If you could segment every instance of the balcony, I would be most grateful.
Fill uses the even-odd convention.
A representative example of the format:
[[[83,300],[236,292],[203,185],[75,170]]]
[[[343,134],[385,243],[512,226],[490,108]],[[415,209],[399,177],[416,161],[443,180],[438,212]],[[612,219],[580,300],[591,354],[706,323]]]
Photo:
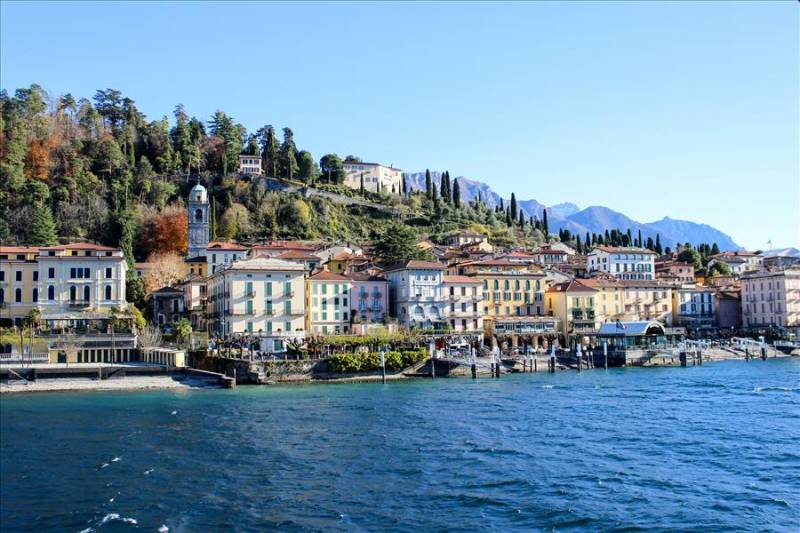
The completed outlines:
[[[90,301],[88,300],[70,300],[67,305],[70,308],[82,308],[89,307],[90,305]]]

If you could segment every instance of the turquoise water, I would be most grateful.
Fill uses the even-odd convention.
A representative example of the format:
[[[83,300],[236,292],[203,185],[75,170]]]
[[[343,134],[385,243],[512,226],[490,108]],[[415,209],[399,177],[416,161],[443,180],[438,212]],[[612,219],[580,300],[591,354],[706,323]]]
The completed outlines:
[[[496,380],[441,379],[398,383],[239,388],[227,391],[48,394],[3,397],[0,406],[0,528],[4,531],[107,531],[144,530],[195,531],[280,529],[293,530],[603,530],[752,530],[797,531],[800,526],[800,359],[743,362],[733,361],[686,368],[621,369],[511,376]]]

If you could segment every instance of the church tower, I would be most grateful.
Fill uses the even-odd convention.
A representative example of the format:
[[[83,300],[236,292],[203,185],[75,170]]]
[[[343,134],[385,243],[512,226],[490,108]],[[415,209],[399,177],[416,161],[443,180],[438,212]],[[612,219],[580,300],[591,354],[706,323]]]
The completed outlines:
[[[200,256],[204,256],[208,245],[209,237],[209,206],[207,189],[198,183],[192,189],[188,201],[188,259]]]

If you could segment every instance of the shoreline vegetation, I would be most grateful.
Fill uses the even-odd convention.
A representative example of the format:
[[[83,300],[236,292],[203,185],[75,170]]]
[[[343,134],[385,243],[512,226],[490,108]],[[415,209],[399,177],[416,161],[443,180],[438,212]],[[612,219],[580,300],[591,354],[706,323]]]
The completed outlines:
[[[89,378],[52,378],[26,382],[21,380],[13,383],[0,383],[0,394],[12,394],[62,392],[125,392],[167,390],[184,391],[219,389],[224,387],[201,378],[166,374],[157,376],[127,376],[120,378],[101,380]],[[333,373],[284,375],[281,379],[268,381],[265,385],[276,386],[284,386],[314,384],[380,383],[382,379],[380,372],[370,371],[368,372],[345,372]],[[418,379],[430,379],[430,376],[422,372],[399,371],[386,373],[386,382]],[[704,356],[704,362],[709,363],[733,360],[744,360],[744,357],[724,352],[716,352]],[[453,378],[469,378],[470,368],[460,364],[455,370],[443,375],[437,375],[438,379]],[[796,350],[789,355],[776,351],[769,355],[768,359],[800,356],[800,351]],[[537,373],[547,373],[547,357],[539,356]],[[667,363],[647,365],[640,367],[632,366],[628,368],[676,367],[680,365]],[[504,370],[505,375],[522,373],[519,364]],[[487,370],[479,368],[478,375],[486,378],[490,375]],[[600,366],[582,371],[603,370]],[[560,368],[558,372],[574,370],[570,368]],[[754,363],[760,357],[753,357]]]

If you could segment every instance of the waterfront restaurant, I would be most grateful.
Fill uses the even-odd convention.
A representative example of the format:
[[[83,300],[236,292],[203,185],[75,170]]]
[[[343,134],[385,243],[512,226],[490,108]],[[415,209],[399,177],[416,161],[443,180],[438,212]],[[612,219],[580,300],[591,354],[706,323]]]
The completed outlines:
[[[616,321],[602,324],[597,334],[597,339],[599,346],[607,341],[609,348],[618,349],[646,349],[655,346],[665,347],[673,345],[680,341],[683,336],[678,328],[665,328],[661,323],[654,321],[642,321],[624,322]]]

